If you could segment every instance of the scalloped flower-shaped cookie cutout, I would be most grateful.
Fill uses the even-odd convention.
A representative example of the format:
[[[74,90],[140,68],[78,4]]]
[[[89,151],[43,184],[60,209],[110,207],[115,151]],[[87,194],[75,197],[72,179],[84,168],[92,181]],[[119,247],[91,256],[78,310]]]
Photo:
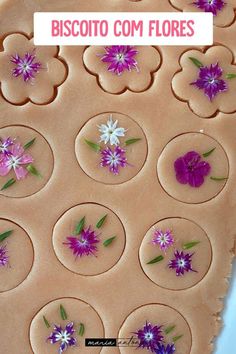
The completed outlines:
[[[83,58],[86,69],[93,75],[97,77],[98,83],[103,90],[113,94],[120,94],[128,90],[135,92],[142,92],[148,89],[152,85],[153,79],[153,73],[157,71],[161,64],[161,56],[158,50],[151,46],[109,46],[105,47],[99,46],[90,46],[85,50]]]
[[[236,111],[235,90],[236,92],[236,66],[232,64],[233,62],[233,56],[230,50],[223,46],[212,46],[204,53],[198,50],[191,50],[184,53],[180,59],[181,71],[175,74],[172,81],[173,90],[177,97],[178,98],[188,103],[191,110],[196,114],[202,117],[208,118],[214,116],[217,112],[232,113]]]
[[[185,0],[169,0],[171,5],[177,9],[182,11],[191,12],[211,12],[214,17],[214,25],[219,27],[223,27],[230,26],[234,20],[235,16],[234,10],[236,7],[236,0],[226,0],[228,1],[220,0],[191,0],[193,1]]]
[[[55,97],[55,89],[62,84],[66,77],[66,68],[64,64],[61,60],[57,58],[58,52],[57,46],[35,47],[32,39],[28,39],[25,35],[19,34],[11,34],[6,37],[3,42],[4,51],[0,52],[0,72],[1,92],[4,98],[12,104],[21,105],[30,101],[36,104],[46,104],[51,102]]]

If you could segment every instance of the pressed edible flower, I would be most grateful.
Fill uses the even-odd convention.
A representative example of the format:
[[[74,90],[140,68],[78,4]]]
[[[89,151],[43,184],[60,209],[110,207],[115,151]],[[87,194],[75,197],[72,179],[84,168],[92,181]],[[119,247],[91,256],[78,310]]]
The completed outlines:
[[[204,177],[208,176],[210,172],[211,168],[210,164],[207,162],[201,160],[201,155],[194,151],[191,151],[180,157],[175,161],[174,166],[176,177],[179,183],[184,184],[188,184],[192,187],[200,187],[204,182]]]
[[[106,53],[101,56],[101,60],[109,65],[108,67],[108,71],[112,72],[119,76],[125,71],[130,71],[134,69],[138,70],[137,66],[137,62],[135,58],[138,53],[134,46],[126,46],[112,45],[114,46],[109,46],[105,47],[105,52]]]

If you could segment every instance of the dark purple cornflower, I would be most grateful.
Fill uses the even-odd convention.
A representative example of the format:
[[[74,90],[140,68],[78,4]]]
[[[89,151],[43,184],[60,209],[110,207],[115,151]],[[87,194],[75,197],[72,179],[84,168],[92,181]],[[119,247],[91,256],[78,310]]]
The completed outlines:
[[[73,335],[75,331],[73,322],[66,324],[66,326],[64,330],[61,326],[54,325],[54,330],[47,339],[48,340],[49,340],[51,344],[60,343],[60,345],[58,353],[60,354],[68,349],[68,347],[75,346],[76,344],[76,340],[73,336]]]
[[[112,45],[114,46],[109,46],[105,47],[105,54],[101,56],[101,60],[104,62],[109,64],[108,69],[108,71],[110,71],[120,76],[125,70],[130,71],[134,69],[138,70],[137,66],[137,62],[135,58],[138,52],[135,48],[134,46],[126,46]]]
[[[108,167],[110,171],[111,172],[115,175],[118,175],[120,167],[126,167],[127,165],[127,159],[125,155],[125,150],[120,147],[121,146],[116,146],[114,149],[107,147],[101,151],[101,163],[100,163],[102,167]]]
[[[192,3],[198,8],[205,11],[206,12],[210,12],[215,16],[217,15],[218,11],[221,11],[226,4],[223,0],[197,0]]]
[[[191,271],[196,272],[196,271],[192,269],[192,257],[194,253],[191,254],[176,250],[174,253],[175,258],[170,261],[169,264],[169,268],[171,269],[175,269],[176,273],[177,276],[184,275],[185,272],[187,272]]]
[[[85,255],[87,256],[89,255],[93,255],[95,254],[93,253],[97,251],[97,247],[96,244],[100,242],[100,241],[98,237],[95,232],[91,229],[90,225],[87,229],[83,229],[80,234],[81,235],[75,236],[71,236],[67,237],[68,242],[64,242],[63,244],[68,245],[71,250],[72,250],[74,255],[81,257]]]
[[[40,70],[42,66],[41,63],[36,61],[36,56],[32,53],[27,52],[23,58],[22,58],[17,54],[11,56],[11,61],[14,65],[15,63],[15,67],[12,71],[13,76],[16,77],[22,76],[25,83],[35,78],[35,74],[39,73],[39,68]]]
[[[227,84],[226,83],[221,77],[223,73],[223,69],[220,67],[218,63],[214,64],[212,64],[208,67],[209,66],[203,66],[199,68],[199,78],[195,81],[191,83],[191,85],[195,85],[198,89],[203,90],[204,90],[205,95],[207,96],[210,101],[212,101],[217,94],[228,90]]]
[[[162,344],[158,344],[158,346],[155,352],[155,354],[173,354],[175,351],[176,350],[174,344],[166,344],[168,345]]]
[[[8,257],[7,252],[6,245],[4,246],[0,246],[0,268],[1,266],[5,266],[7,265],[9,260],[9,255]]]
[[[173,235],[171,230],[167,230],[165,231],[158,229],[157,228],[154,232],[152,240],[152,243],[159,246],[162,251],[166,251],[169,247],[173,245],[174,241]]]
[[[152,325],[151,323],[146,322],[146,323],[141,330],[140,328],[137,332],[133,333],[138,336],[139,342],[138,348],[141,348],[149,350],[154,353],[158,346],[163,340],[163,338],[161,326]]]
[[[174,166],[176,177],[179,183],[184,184],[188,184],[192,187],[200,187],[204,182],[204,177],[208,175],[209,175],[211,168],[210,164],[208,162],[202,161],[201,160],[201,155],[194,151],[191,151],[182,156],[175,160]]]
[[[10,149],[8,148],[11,147],[14,143],[13,139],[12,139],[9,137],[5,139],[1,139],[0,137],[0,158],[1,160],[1,156],[5,156],[5,157],[10,155],[12,154]]]

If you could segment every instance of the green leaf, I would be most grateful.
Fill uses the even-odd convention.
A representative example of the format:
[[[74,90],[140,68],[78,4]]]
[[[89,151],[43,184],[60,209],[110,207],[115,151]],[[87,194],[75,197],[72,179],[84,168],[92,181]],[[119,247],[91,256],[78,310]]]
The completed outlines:
[[[212,177],[211,175],[210,179],[214,181],[224,181],[228,179],[227,177]]]
[[[153,259],[146,264],[153,264],[161,261],[165,259],[164,258],[162,255],[159,255],[159,256]]]
[[[127,146],[135,143],[141,140],[141,138],[132,138],[130,139],[125,141],[125,145]]]
[[[90,148],[97,152],[99,152],[101,149],[100,145],[97,144],[85,139],[85,141]]]
[[[79,222],[76,226],[75,230],[75,234],[78,235],[80,234],[84,227],[85,223],[85,215]]]
[[[226,79],[232,79],[236,78],[236,74],[227,74],[226,77]]]
[[[8,188],[13,185],[16,181],[14,178],[9,179],[6,183],[5,183],[1,189],[1,191],[2,191]]]
[[[178,335],[180,336],[176,336],[172,338],[172,340],[174,343],[179,340],[179,339],[183,337],[183,335]]]
[[[0,234],[0,242],[1,242],[7,238],[12,234],[13,230],[10,230],[6,231]]]
[[[208,157],[209,156],[215,151],[216,147],[210,150],[205,153],[204,152],[202,156],[204,157]]]
[[[79,336],[83,336],[85,331],[85,328],[83,323],[80,323],[78,334]]]
[[[43,317],[44,323],[47,328],[50,328],[50,325],[48,321],[44,315]]]
[[[96,228],[100,229],[98,228],[101,228],[105,221],[107,217],[107,214],[105,215],[97,222],[96,227]]]
[[[196,67],[200,68],[204,66],[199,60],[193,57],[189,57],[189,58]]]
[[[174,330],[176,326],[174,325],[167,327],[164,332],[165,332],[166,336],[167,335],[173,331]]]
[[[30,164],[25,168],[29,171],[28,172],[35,176],[40,177],[42,177],[39,171],[31,164]]]
[[[60,307],[60,315],[62,319],[62,320],[66,320],[67,318],[67,314],[63,306],[61,304]]]
[[[103,242],[104,247],[107,247],[108,246],[115,240],[116,236],[114,236],[108,239]]]
[[[194,247],[201,242],[199,241],[192,241],[194,242],[190,242],[183,245],[183,249],[187,250]]]
[[[23,146],[25,150],[30,148],[34,143],[36,139],[35,137],[33,140],[32,138],[32,140],[28,142]]]

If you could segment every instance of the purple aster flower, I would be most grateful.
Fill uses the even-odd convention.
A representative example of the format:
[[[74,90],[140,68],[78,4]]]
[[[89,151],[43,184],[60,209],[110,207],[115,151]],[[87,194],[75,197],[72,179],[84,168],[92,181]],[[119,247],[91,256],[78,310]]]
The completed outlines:
[[[80,234],[79,236],[71,236],[67,237],[68,242],[64,242],[63,244],[68,245],[71,250],[72,250],[74,255],[81,257],[85,255],[87,256],[90,255],[94,255],[94,252],[96,252],[97,248],[96,244],[100,242],[97,235],[96,234],[91,228],[91,226],[90,225],[87,229],[83,229]]]
[[[204,182],[204,177],[208,175],[209,175],[211,168],[210,164],[208,162],[202,161],[201,160],[201,155],[194,151],[191,151],[182,156],[175,160],[174,166],[176,177],[179,183],[184,184],[188,184],[192,187],[200,187]]]
[[[111,172],[115,175],[119,175],[119,168],[122,167],[126,167],[127,165],[127,159],[125,155],[125,150],[118,146],[117,145],[114,149],[107,147],[101,151],[101,166],[104,167],[108,167],[110,171]]]
[[[101,56],[101,60],[104,62],[109,64],[108,69],[108,71],[110,71],[120,76],[125,70],[130,71],[134,69],[138,70],[137,66],[137,62],[135,58],[138,52],[135,48],[134,46],[123,46],[115,45],[113,46],[109,46],[105,47],[105,54]]]
[[[9,260],[9,255],[8,257],[7,252],[6,245],[4,246],[0,246],[0,268],[1,266],[5,266],[7,265]]]
[[[27,52],[24,57],[21,58],[18,54],[12,55],[11,57],[11,61],[14,65],[15,63],[15,67],[12,71],[13,76],[16,77],[22,76],[25,83],[35,78],[35,74],[39,73],[39,68],[40,70],[42,66],[41,63],[36,61],[36,57],[33,53],[29,53]]]
[[[54,325],[54,330],[47,339],[48,340],[49,340],[51,344],[54,344],[60,342],[60,345],[58,353],[60,354],[68,349],[68,347],[75,346],[76,344],[76,340],[73,336],[73,335],[75,331],[73,322],[67,324],[64,330],[61,326]]]
[[[217,94],[228,90],[227,84],[226,83],[221,77],[223,73],[223,69],[217,63],[215,64],[211,64],[209,67],[207,66],[200,67],[199,72],[199,78],[195,81],[191,83],[191,85],[195,85],[198,89],[203,90],[204,90],[205,95],[207,96],[210,101],[212,101]]]
[[[196,271],[192,269],[192,257],[194,253],[191,254],[176,250],[174,253],[175,258],[170,261],[169,264],[169,268],[171,269],[175,269],[176,273],[177,276],[184,275],[184,272],[188,272],[191,271],[196,272]]]
[[[211,12],[215,17],[217,14],[217,12],[222,10],[226,3],[222,0],[196,0],[196,1],[192,3],[198,8],[205,11],[206,12]]]
[[[9,147],[13,145],[14,143],[13,139],[12,139],[9,137],[5,139],[1,139],[0,137],[0,158],[1,160],[1,156],[8,156],[12,154],[9,148]]]
[[[161,250],[166,251],[169,247],[173,245],[174,241],[174,239],[171,230],[161,231],[163,230],[157,229],[154,232],[152,240],[152,243],[159,246]]]
[[[28,165],[33,162],[33,159],[31,155],[27,154],[25,154],[25,150],[24,149],[21,145],[17,143],[18,144],[14,144],[10,147],[8,156],[3,156],[5,157],[0,160],[0,176],[5,176],[13,169],[16,175],[17,179],[18,180],[23,179],[27,176],[28,172],[28,171],[24,165]]]
[[[158,344],[158,346],[155,352],[157,354],[173,354],[175,351],[176,350],[174,344],[167,344],[165,347],[165,344]]]
[[[146,322],[146,323],[143,328],[134,333],[138,337],[139,341],[139,345],[138,348],[141,348],[149,350],[154,353],[157,348],[159,343],[163,342],[163,337],[162,333],[161,326],[152,325],[151,323]]]

